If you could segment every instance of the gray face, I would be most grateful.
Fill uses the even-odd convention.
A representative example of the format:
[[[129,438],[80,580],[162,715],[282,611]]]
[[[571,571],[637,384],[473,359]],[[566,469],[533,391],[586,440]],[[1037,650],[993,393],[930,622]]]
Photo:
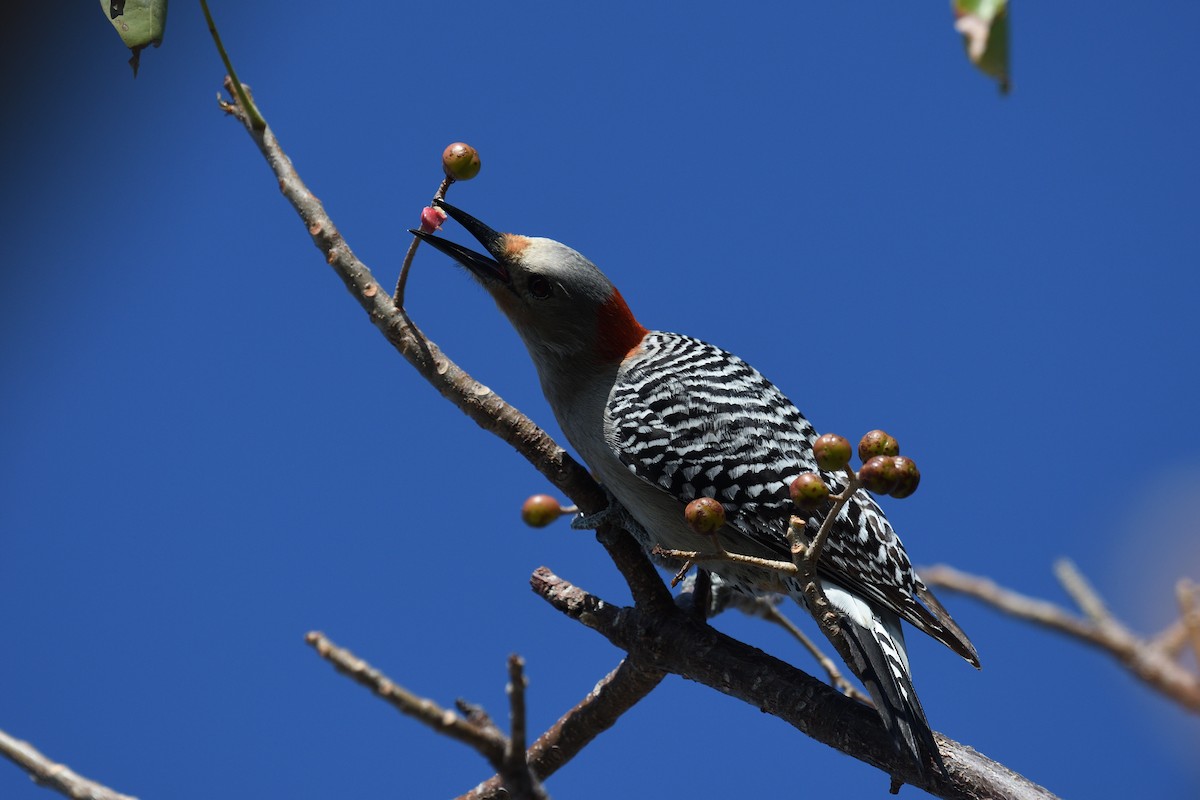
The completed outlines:
[[[463,225],[489,252],[485,255],[432,235],[418,232],[414,233],[464,266],[489,292],[521,336],[539,366],[544,360],[584,358],[594,355],[598,336],[597,319],[614,294],[613,286],[598,268],[575,250],[549,239],[499,233],[462,211],[446,204],[441,204],[450,216]]]

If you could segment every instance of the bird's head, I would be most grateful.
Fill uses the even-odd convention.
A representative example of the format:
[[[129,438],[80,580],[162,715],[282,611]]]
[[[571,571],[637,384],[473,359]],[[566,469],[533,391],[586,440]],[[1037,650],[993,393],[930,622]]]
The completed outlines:
[[[499,233],[468,214],[440,200],[438,204],[450,217],[462,225],[488,251],[486,255],[423,231],[410,231],[465,267],[491,295],[519,333],[539,368],[581,361],[618,363],[639,344],[647,331],[635,319],[617,289],[597,267],[578,252],[558,242],[544,238]]]

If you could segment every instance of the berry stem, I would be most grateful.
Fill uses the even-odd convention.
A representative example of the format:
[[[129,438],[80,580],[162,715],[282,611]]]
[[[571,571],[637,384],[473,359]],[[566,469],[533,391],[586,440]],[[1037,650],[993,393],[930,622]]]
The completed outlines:
[[[798,574],[798,569],[793,563],[762,558],[732,552],[722,549],[712,552],[675,550],[655,546],[651,551],[653,555],[659,555],[695,563],[686,565],[690,567],[701,562],[722,561],[749,565],[789,575]],[[681,580],[687,571],[683,569],[677,577]]]
[[[410,268],[421,240],[414,236],[411,242],[402,264],[397,283],[393,296],[393,301],[398,308],[404,308],[404,298],[406,285]],[[442,182],[432,199],[431,204],[444,198],[449,187],[455,180],[447,176]]]
[[[844,470],[848,480],[846,487],[840,493],[831,496],[835,501],[833,506],[823,521],[817,533],[807,547],[806,558],[810,559],[815,571],[815,566],[837,516],[863,484],[856,473],[847,466]]]

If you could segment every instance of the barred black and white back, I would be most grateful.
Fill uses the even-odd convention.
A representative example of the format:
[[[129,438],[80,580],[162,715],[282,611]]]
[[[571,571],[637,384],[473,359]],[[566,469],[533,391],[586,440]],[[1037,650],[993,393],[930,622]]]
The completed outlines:
[[[606,438],[626,469],[681,505],[701,496],[715,497],[726,508],[728,523],[721,533],[722,543],[731,551],[789,560],[786,526],[793,511],[787,484],[801,472],[818,471],[811,451],[817,432],[782,392],[742,359],[695,338],[652,331],[623,363],[605,409]],[[826,594],[848,623],[843,626],[857,663],[850,665],[864,683],[895,740],[924,768],[928,758],[945,770],[911,681],[900,617],[978,666],[975,648],[915,574],[901,542],[870,494],[860,490],[837,518],[819,566]],[[718,564],[713,568],[736,589],[753,593],[780,590],[777,576]],[[638,504],[617,496],[647,529],[649,538],[669,536],[654,513],[639,514]],[[835,490],[845,486],[842,476],[826,473],[824,477]],[[800,603],[804,596],[797,585],[782,587]],[[661,540],[656,543],[687,550],[689,542]],[[809,535],[814,535],[822,520],[819,516],[809,521]]]

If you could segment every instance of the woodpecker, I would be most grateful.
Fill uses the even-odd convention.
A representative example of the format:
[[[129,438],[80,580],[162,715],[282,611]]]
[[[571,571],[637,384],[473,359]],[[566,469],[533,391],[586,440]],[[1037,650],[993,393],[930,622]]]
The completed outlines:
[[[581,253],[550,239],[499,233],[465,212],[439,200],[438,205],[483,245],[486,255],[422,231],[411,232],[458,262],[487,290],[523,340],[536,367],[542,389],[565,436],[634,524],[628,526],[644,548],[695,549],[696,536],[685,523],[684,506],[696,497],[710,496],[723,504],[728,520],[717,536],[727,551],[786,561],[791,560],[786,531],[793,507],[787,486],[798,473],[818,471],[811,448],[818,434],[794,404],[773,384],[740,358],[696,338],[643,328],[611,281]],[[849,665],[864,684],[899,751],[910,757],[923,777],[932,766],[944,774],[946,769],[912,683],[901,618],[979,667],[974,646],[913,570],[904,548],[880,508],[865,490],[859,490],[837,517],[818,566],[822,587],[838,613],[841,629],[855,660]],[[735,563],[706,565],[734,590],[752,595],[783,591],[804,604],[804,594],[793,579]],[[846,485],[836,475],[823,475],[834,489]],[[813,537],[822,520],[818,514],[805,531]]]

